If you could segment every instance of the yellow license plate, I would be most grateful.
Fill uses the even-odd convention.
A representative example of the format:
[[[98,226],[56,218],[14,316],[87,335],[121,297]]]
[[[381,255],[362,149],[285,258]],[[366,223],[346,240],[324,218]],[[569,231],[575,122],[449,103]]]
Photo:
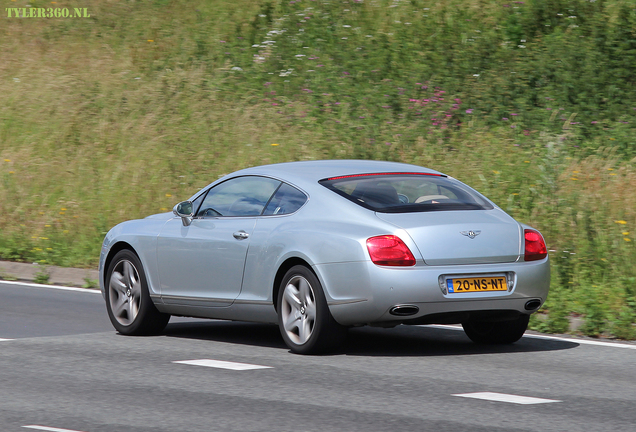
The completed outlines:
[[[453,278],[446,279],[447,288],[449,293],[481,292],[504,291],[508,290],[505,276],[490,276],[489,277]]]

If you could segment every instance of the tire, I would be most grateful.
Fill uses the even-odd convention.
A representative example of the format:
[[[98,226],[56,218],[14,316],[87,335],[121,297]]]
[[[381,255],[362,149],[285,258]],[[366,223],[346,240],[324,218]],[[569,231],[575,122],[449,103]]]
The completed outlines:
[[[523,335],[527,329],[529,319],[529,315],[523,314],[513,320],[492,322],[482,321],[470,321],[461,324],[466,334],[473,342],[481,344],[510,344],[519,340]]]
[[[107,311],[112,324],[119,333],[126,335],[144,335],[157,334],[163,331],[170,318],[169,314],[160,313],[154,305],[150,297],[144,270],[140,260],[135,253],[130,250],[124,249],[117,253],[111,262],[108,268],[105,286],[105,296]]]
[[[292,352],[300,354],[317,354],[332,351],[341,346],[346,338],[347,329],[336,322],[330,314],[322,287],[318,279],[312,271],[303,265],[298,265],[293,267],[285,274],[278,293],[277,308],[279,319],[279,326],[283,339]]]

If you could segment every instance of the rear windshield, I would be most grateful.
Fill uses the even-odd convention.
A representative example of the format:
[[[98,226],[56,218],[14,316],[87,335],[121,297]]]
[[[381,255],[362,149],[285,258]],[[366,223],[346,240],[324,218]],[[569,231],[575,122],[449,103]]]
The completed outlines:
[[[376,175],[372,174],[339,177],[321,180],[319,183],[353,202],[374,211],[388,213],[399,213],[456,210],[488,210],[494,207],[475,191],[455,180],[445,176],[404,173],[394,174],[389,173]]]

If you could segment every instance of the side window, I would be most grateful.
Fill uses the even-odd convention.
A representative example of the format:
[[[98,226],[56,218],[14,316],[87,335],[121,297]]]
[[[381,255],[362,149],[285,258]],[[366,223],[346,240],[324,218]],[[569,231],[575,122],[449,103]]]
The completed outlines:
[[[255,176],[246,176],[228,180],[210,189],[202,203],[197,213],[197,217],[236,216],[253,216],[260,215],[270,198],[281,182],[273,179]]]
[[[293,213],[301,207],[305,203],[307,199],[306,195],[297,189],[285,183],[283,183],[274,195],[263,212],[263,215],[280,215]]]

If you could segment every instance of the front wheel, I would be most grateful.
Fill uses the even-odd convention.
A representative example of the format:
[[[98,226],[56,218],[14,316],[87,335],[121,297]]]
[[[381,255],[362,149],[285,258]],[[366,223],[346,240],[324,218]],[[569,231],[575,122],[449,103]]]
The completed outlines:
[[[518,318],[511,320],[493,322],[481,321],[469,321],[461,324],[466,334],[473,342],[481,344],[510,344],[519,340],[523,335],[527,329],[530,315],[522,314]]]
[[[292,352],[302,354],[315,354],[334,350],[341,345],[346,337],[346,328],[338,324],[331,315],[320,283],[314,273],[305,266],[299,265],[291,268],[285,275],[280,287],[277,301],[280,331],[285,342]]]
[[[159,312],[153,304],[148,291],[147,283],[141,262],[135,253],[129,250],[122,250],[115,255],[108,268],[105,291],[105,297],[108,314],[112,324],[119,333],[126,335],[143,335],[160,333],[165,327],[170,319],[170,315]]]

